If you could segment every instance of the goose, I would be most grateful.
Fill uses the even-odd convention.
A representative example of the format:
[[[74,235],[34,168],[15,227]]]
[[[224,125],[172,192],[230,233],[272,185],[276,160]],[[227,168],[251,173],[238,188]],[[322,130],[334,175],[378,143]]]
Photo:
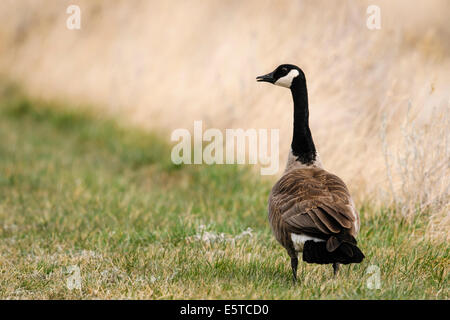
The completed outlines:
[[[281,177],[275,184],[270,192],[268,204],[268,216],[272,231],[277,241],[286,249],[291,261],[291,265],[294,284],[297,280],[298,257],[301,251],[303,261],[307,263],[326,264],[332,264],[334,277],[338,274],[340,264],[359,263],[364,259],[364,255],[357,246],[356,236],[360,228],[360,218],[346,185],[339,177],[323,169],[321,161],[314,144],[309,126],[309,118],[308,99],[305,75],[299,67],[291,64],[282,64],[271,73],[255,78],[259,82],[266,82],[290,89],[292,94],[294,106],[293,137],[286,167]]]

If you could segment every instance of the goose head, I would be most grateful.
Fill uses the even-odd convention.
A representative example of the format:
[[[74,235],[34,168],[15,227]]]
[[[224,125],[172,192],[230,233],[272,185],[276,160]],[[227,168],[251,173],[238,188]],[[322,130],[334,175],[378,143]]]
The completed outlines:
[[[305,77],[303,71],[298,67],[294,65],[290,64],[283,64],[278,66],[274,71],[265,75],[259,76],[255,79],[259,82],[268,82],[280,86],[288,88],[292,88],[295,84],[301,82],[305,82]]]

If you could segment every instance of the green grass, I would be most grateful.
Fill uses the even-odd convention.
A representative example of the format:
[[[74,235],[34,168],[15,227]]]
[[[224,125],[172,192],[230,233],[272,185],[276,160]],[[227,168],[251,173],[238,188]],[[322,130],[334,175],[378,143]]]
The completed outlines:
[[[0,94],[0,298],[59,299],[127,298],[164,299],[209,299],[262,298],[287,299],[449,299],[448,267],[449,263],[449,246],[445,243],[433,244],[422,238],[428,218],[425,213],[410,221],[405,221],[388,209],[376,210],[368,204],[360,207],[362,224],[359,242],[367,257],[361,265],[343,266],[338,277],[333,279],[331,266],[308,265],[300,263],[298,285],[292,286],[288,256],[272,237],[267,218],[267,198],[272,182],[260,179],[258,175],[244,167],[232,166],[176,166],[170,163],[170,147],[158,135],[120,126],[111,120],[104,120],[82,111],[70,111],[55,104],[29,100],[14,88],[6,87]],[[366,272],[372,264],[380,269],[381,289],[368,289],[367,282],[371,274]],[[81,290],[68,288],[67,281],[72,278],[67,269],[77,265],[81,276]],[[225,241],[207,242],[196,239],[196,234],[223,234]],[[252,229],[251,235],[236,236],[248,228]]]

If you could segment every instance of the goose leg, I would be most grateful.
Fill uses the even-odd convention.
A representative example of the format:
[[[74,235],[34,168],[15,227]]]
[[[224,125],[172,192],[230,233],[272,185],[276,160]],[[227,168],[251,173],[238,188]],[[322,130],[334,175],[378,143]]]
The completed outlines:
[[[333,263],[334,277],[336,277],[339,270],[339,268],[340,264],[338,263]]]
[[[297,280],[297,274],[298,258],[296,257],[291,257],[291,264],[293,276],[293,283],[295,284]]]

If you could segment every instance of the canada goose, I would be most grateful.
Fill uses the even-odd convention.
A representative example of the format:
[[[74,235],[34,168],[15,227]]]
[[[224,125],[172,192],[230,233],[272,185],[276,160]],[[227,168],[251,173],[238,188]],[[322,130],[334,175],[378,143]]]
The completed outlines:
[[[345,184],[339,177],[324,170],[312,138],[308,122],[309,113],[306,80],[303,71],[295,65],[283,64],[270,73],[256,78],[260,82],[267,82],[291,89],[294,105],[294,122],[292,142],[286,168],[282,176],[273,187],[269,196],[268,215],[274,236],[287,251],[290,257],[294,283],[297,278],[298,253],[303,252],[303,261],[310,263],[325,264],[333,264],[334,276],[338,272],[339,264],[360,263],[365,257],[357,246],[356,238],[360,225],[360,220],[353,201]]]

